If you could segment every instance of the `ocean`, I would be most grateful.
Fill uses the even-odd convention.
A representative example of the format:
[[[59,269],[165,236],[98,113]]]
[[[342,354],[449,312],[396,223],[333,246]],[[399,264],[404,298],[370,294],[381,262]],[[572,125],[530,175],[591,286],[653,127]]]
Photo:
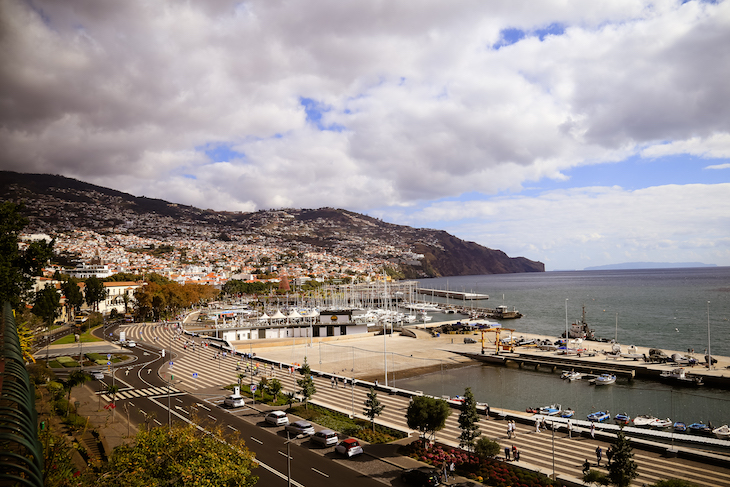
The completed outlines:
[[[530,333],[557,336],[565,330],[566,298],[569,323],[580,319],[583,305],[586,312],[586,320],[599,337],[611,339],[616,336],[622,345],[635,345],[682,351],[693,348],[696,354],[703,354],[708,345],[708,317],[709,321],[711,353],[730,356],[730,267],[712,268],[590,271],[569,271],[525,274],[466,276],[420,280],[421,287],[489,294],[489,301],[473,302],[475,306],[494,307],[501,304],[518,309],[524,316],[520,319],[502,321],[503,326],[516,329],[515,334]],[[597,387],[582,381],[569,382],[559,379],[559,373],[476,364],[475,366],[398,380],[395,386],[436,395],[460,396],[466,387],[471,387],[478,401],[489,403],[493,410],[501,408],[522,411],[526,408],[557,404],[575,409],[577,419],[585,419],[590,412],[607,409],[613,414],[625,412],[631,415],[647,414],[688,423],[703,421],[717,426],[730,423],[730,392],[711,388],[688,389],[645,380],[620,380],[611,386]],[[454,315],[442,315],[433,319],[454,319]]]

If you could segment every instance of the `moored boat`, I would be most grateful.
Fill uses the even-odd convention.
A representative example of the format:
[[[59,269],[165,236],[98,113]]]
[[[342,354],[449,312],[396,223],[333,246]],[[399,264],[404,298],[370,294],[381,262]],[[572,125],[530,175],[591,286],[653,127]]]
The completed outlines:
[[[713,430],[712,429],[712,433],[719,439],[728,440],[730,439],[730,428],[727,424]]]
[[[703,381],[702,377],[687,374],[683,366],[669,371],[663,371],[660,375],[660,379],[663,381],[679,385],[691,386],[695,387],[703,385]]]
[[[538,412],[541,414],[549,416],[553,416],[558,415],[561,413],[561,407],[562,406],[553,404],[553,405],[541,407]]]
[[[571,418],[573,417],[575,413],[573,409],[567,408],[560,413],[560,416],[564,418]]]
[[[660,429],[671,427],[673,423],[669,418],[663,419],[658,418],[654,418],[649,424],[650,427]]]
[[[629,415],[626,413],[619,413],[614,416],[614,421],[619,424],[623,424],[625,425],[629,423],[631,419]]]
[[[635,417],[634,416],[633,422],[635,426],[640,427],[648,427],[651,423],[653,421],[658,419],[650,415],[640,415]]]
[[[688,430],[693,433],[706,434],[708,434],[712,432],[711,428],[707,425],[701,422],[697,423],[693,423],[688,426]]]
[[[681,422],[675,422],[673,426],[674,431],[679,433],[683,433],[687,431],[687,427],[685,423]]]
[[[610,418],[610,415],[608,411],[597,411],[599,412],[594,412],[588,415],[587,414],[587,419],[592,422],[602,422]]]
[[[606,385],[615,383],[616,379],[616,376],[612,374],[602,374],[600,375],[595,377],[591,382],[595,384],[596,385]]]

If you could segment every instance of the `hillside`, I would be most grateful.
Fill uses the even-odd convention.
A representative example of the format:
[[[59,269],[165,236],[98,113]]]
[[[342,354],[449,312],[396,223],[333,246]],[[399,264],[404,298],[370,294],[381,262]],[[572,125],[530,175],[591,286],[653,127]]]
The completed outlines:
[[[0,171],[0,192],[2,200],[23,201],[31,224],[27,231],[53,233],[87,230],[110,234],[130,234],[167,241],[191,239],[238,241],[243,245],[253,242],[283,245],[295,252],[307,249],[319,249],[354,259],[377,255],[399,266],[405,277],[415,277],[533,272],[544,272],[544,264],[521,257],[511,258],[501,251],[490,249],[472,242],[466,242],[440,230],[420,229],[387,223],[372,217],[341,209],[332,208],[263,210],[251,213],[212,211],[150,198],[136,196],[57,175],[20,173]]]

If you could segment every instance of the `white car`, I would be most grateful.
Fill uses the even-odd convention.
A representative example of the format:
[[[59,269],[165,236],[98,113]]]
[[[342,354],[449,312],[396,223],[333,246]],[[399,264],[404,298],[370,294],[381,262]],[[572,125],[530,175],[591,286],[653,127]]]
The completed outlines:
[[[103,380],[104,378],[104,373],[100,371],[92,371],[91,374],[92,377],[97,380]]]
[[[341,442],[336,446],[335,451],[340,454],[349,457],[355,456],[363,453],[363,449],[357,440],[353,438],[349,438]]]
[[[317,432],[310,437],[310,442],[326,447],[329,446],[336,445],[339,440],[338,435],[335,431],[328,429],[324,429]]]
[[[314,428],[311,423],[303,420],[299,420],[285,426],[285,430],[294,433],[298,435],[305,435],[312,436],[315,432]]]
[[[238,395],[233,395],[226,397],[224,401],[224,405],[233,408],[240,407],[244,406],[244,399],[242,396]]]
[[[285,425],[289,424],[289,420],[285,412],[279,411],[272,411],[267,414],[264,419],[268,423],[278,426]]]
[[[136,342],[132,340],[127,340],[124,344],[126,347],[131,348],[136,347]]]

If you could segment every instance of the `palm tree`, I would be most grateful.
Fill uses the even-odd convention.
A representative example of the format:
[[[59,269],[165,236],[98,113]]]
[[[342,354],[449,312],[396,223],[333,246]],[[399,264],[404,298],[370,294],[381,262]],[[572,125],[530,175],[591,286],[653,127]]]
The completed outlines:
[[[106,391],[107,393],[112,395],[112,422],[114,422],[114,408],[117,406],[115,405],[116,399],[116,395],[119,390],[119,388],[116,384],[112,384],[107,386],[107,390]]]
[[[64,382],[64,386],[67,391],[67,401],[68,405],[66,411],[67,418],[69,413],[70,407],[70,397],[72,388],[81,385],[90,380],[90,376],[83,372],[79,370],[74,370],[70,375],[68,379]]]

